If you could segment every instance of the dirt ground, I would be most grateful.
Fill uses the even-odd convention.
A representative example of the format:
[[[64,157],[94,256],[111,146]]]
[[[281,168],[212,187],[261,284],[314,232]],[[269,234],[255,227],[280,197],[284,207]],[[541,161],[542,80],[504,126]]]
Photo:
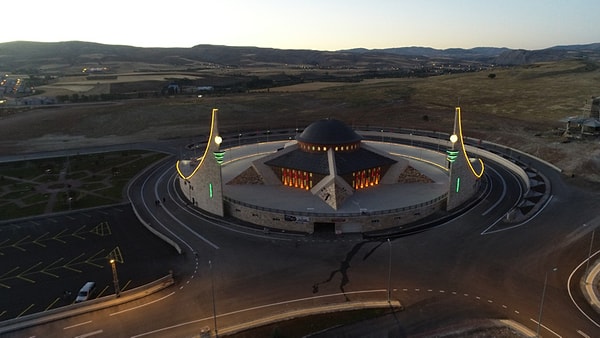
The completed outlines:
[[[189,99],[146,101],[129,101],[114,103],[79,105],[68,105],[59,107],[30,109],[3,113],[0,119],[0,153],[13,154],[52,150],[70,149],[90,146],[114,144],[173,138],[189,139],[206,134],[212,107],[219,107],[221,132],[238,132],[284,127],[304,127],[318,118],[329,117],[339,118],[353,125],[411,128],[447,132],[452,129],[453,108],[417,108],[403,102],[364,110],[359,107],[340,108],[337,102],[316,102],[301,95],[294,99],[279,96],[275,102],[286,101],[291,107],[281,106],[277,103],[269,107],[269,102],[274,94],[251,94],[233,98],[222,97],[210,98],[200,102]],[[594,137],[568,139],[561,136],[560,123],[537,124],[534,129],[520,121],[491,114],[478,114],[476,119],[466,114],[463,126],[466,136],[498,143],[524,151],[551,162],[563,170],[566,176],[600,183],[600,138]],[[332,105],[336,107],[335,112],[329,113]],[[273,108],[277,116],[272,118]]]

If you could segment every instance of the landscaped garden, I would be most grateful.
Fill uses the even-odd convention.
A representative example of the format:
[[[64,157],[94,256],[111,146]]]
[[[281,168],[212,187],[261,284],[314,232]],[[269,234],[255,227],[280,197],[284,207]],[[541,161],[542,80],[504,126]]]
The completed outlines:
[[[125,188],[130,179],[146,167],[167,156],[161,153],[142,151],[121,151],[117,152],[93,154],[5,163],[0,164],[0,220],[4,220],[91,207],[121,203],[125,200]]]

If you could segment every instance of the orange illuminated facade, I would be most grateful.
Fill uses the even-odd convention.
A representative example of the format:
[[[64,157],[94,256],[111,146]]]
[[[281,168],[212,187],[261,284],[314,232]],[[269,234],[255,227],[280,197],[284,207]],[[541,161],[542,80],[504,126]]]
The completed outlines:
[[[323,189],[328,183],[340,185],[340,178],[346,183],[345,187],[354,190],[364,189],[378,185],[387,171],[396,161],[391,158],[370,150],[368,146],[362,143],[362,137],[342,122],[334,119],[322,119],[311,124],[300,134],[296,136],[296,147],[291,146],[264,163],[272,169],[284,186],[304,190],[312,190],[316,187]],[[334,177],[339,178],[336,183]]]
[[[287,186],[307,190],[311,189],[313,186],[313,174],[309,172],[298,170],[286,168],[281,168],[281,180],[284,186]]]
[[[378,185],[381,179],[381,167],[378,167],[369,169],[357,171],[352,173],[352,187],[356,190],[362,189],[373,186]]]

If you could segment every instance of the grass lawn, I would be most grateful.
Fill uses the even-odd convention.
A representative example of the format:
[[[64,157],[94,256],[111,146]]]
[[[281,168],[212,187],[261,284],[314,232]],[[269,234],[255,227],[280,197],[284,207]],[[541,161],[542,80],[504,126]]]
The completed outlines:
[[[120,203],[124,201],[124,189],[131,178],[146,167],[164,158],[164,154],[142,151],[124,151],[111,153],[80,155],[74,157],[33,160],[9,163],[5,163],[0,166],[0,220],[6,220],[21,217],[40,215],[46,212],[55,212]]]

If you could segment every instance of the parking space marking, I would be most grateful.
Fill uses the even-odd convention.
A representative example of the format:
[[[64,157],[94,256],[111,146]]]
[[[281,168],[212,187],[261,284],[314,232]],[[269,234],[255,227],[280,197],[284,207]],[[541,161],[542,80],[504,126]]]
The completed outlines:
[[[53,307],[60,299],[60,297],[58,297],[43,311],[47,311]]]
[[[42,264],[42,262],[40,261],[21,273],[15,276],[15,278],[19,278],[19,279],[27,281],[31,283],[35,283],[35,281],[31,279],[25,277],[23,276],[34,274],[32,273],[37,273],[37,271],[32,272],[30,271]]]
[[[89,258],[85,260],[85,263],[101,268],[105,267],[104,266],[93,262],[95,260],[101,260],[105,261],[106,259],[106,257],[105,256],[98,258],[96,257],[106,250],[102,249],[96,253]]]
[[[57,260],[44,268],[45,269],[40,270],[40,272],[54,277],[58,278],[59,276],[52,273],[48,272],[48,270],[54,270],[60,268],[60,266],[56,266],[55,268],[55,265],[62,261],[64,258],[63,259],[62,257]]]
[[[63,243],[65,243],[67,242],[61,239],[60,238],[62,234],[68,230],[69,229],[64,229],[56,235],[52,237],[52,239]]]
[[[0,242],[0,249],[2,249],[3,248],[5,243],[9,241],[9,239],[4,240],[6,241]],[[4,253],[0,251],[0,256],[4,255]]]
[[[72,236],[77,237],[81,239],[84,239],[85,241],[86,238],[78,234],[82,231],[81,230],[83,229],[87,226],[85,225],[84,225],[71,234]]]
[[[129,285],[132,281],[133,280],[128,280],[126,284],[121,288],[121,292],[122,291],[126,290]]]
[[[9,246],[18,249],[24,252],[27,251],[19,246],[19,244],[21,244],[30,237],[32,236],[28,235],[26,236],[20,240],[16,242]]]
[[[50,233],[48,232],[45,233],[34,240],[31,242],[33,243],[40,246],[45,248],[46,246],[45,244],[38,242],[41,240]]]
[[[108,285],[103,288],[105,289],[102,289],[99,293],[96,298],[97,298],[101,297],[104,293],[109,287]]]
[[[8,271],[2,275],[0,277],[0,286],[7,288],[11,288],[11,287],[5,284],[1,283],[1,281],[8,280],[6,279],[11,279],[14,277],[6,277],[6,276],[19,269],[20,267],[18,266]]]
[[[28,311],[34,306],[35,306],[35,304],[31,304],[31,305],[21,312],[16,318],[18,318],[25,314]]]
[[[86,254],[84,253],[83,253],[69,261],[67,264],[63,265],[63,269],[64,268],[77,272],[82,272],[82,271],[71,267],[70,265],[73,265],[77,263],[72,263],[77,260]]]
[[[111,235],[112,233],[111,229],[108,222],[105,221],[100,223],[90,231],[90,232],[102,237]]]

